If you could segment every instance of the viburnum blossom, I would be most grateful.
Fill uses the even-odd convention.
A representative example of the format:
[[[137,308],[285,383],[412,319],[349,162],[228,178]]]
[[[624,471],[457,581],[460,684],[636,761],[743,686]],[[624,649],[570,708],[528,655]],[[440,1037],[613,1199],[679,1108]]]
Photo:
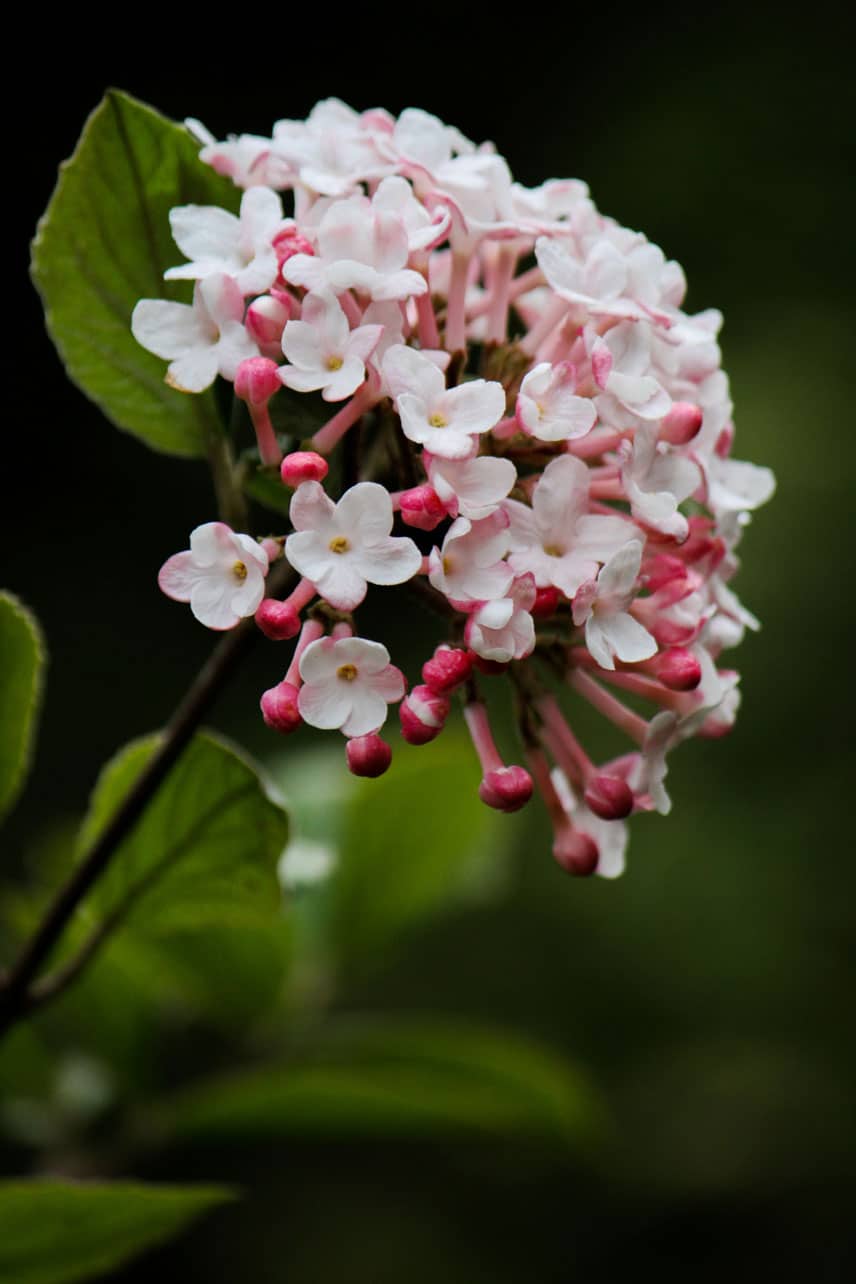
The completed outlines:
[[[171,556],[162,567],[158,578],[159,586],[166,595],[180,602],[189,602],[194,616],[207,627],[217,630],[231,629],[240,619],[254,614],[263,599],[265,578],[268,568],[268,555],[262,546],[245,534],[235,533],[223,522],[210,522],[196,528],[190,535],[190,549]]]
[[[370,779],[388,769],[392,752],[379,733],[394,702],[405,741],[426,746],[442,734],[458,698],[482,769],[481,802],[510,813],[540,794],[554,827],[554,859],[568,873],[614,877],[623,870],[631,815],[671,809],[665,785],[668,756],[689,736],[720,737],[733,725],[739,701],[738,675],[723,655],[759,624],[734,593],[738,546],[752,514],[775,490],[770,470],[733,457],[733,406],[717,340],[722,318],[718,311],[686,312],[684,272],[644,236],[601,214],[580,180],[555,179],[529,189],[514,181],[505,158],[421,109],[360,111],[326,99],[304,121],[280,120],[268,138],[245,134],[220,143],[198,122],[188,122],[205,162],[244,189],[239,216],[215,207],[177,206],[171,213],[172,236],[188,261],[167,271],[169,280],[194,280],[193,304],[143,299],[133,312],[132,331],[142,346],[168,362],[166,381],[183,392],[202,392],[217,379],[234,385],[233,432],[255,433],[234,474],[271,511],[258,538],[209,521],[161,568],[160,586],[212,629],[231,628],[252,613],[266,638],[293,646],[283,679],[260,697],[264,722],[282,735],[307,724],[344,734],[350,771]],[[357,636],[354,614],[374,585],[396,586],[396,614],[413,598],[433,608],[437,627],[412,690],[382,642]],[[504,680],[513,688],[523,764],[503,761],[481,685]],[[594,707],[614,737],[613,757],[595,763],[574,729],[581,703]],[[283,599],[264,595],[268,565],[281,559],[292,569],[291,589]]]

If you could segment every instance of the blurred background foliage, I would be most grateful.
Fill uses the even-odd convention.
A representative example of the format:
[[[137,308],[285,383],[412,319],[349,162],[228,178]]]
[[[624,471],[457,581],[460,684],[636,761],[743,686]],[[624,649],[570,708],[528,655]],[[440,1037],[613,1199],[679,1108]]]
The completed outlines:
[[[690,309],[722,308],[724,361],[736,403],[737,455],[774,467],[780,489],[746,534],[737,591],[764,624],[737,653],[745,703],[729,739],[686,744],[671,762],[672,816],[634,821],[627,874],[616,883],[568,881],[551,863],[546,822],[535,808],[496,818],[475,799],[475,769],[456,730],[423,749],[396,748],[393,771],[378,782],[353,782],[323,736],[282,743],[260,724],[257,694],[282,675],[281,648],[262,645],[216,709],[215,730],[254,754],[290,807],[292,832],[281,911],[158,928],[142,908],[62,1001],[13,1035],[0,1051],[0,1163],[4,1175],[46,1174],[241,1187],[244,1196],[112,1276],[115,1280],[456,1282],[619,1281],[650,1271],[665,1281],[804,1274],[827,1282],[845,1277],[854,1143],[852,981],[854,868],[847,797],[853,786],[852,697],[845,667],[852,649],[852,511],[856,463],[846,386],[852,357],[853,98],[843,30],[820,9],[798,20],[728,4],[694,17],[675,9],[579,14],[568,27],[518,20],[492,44],[463,18],[432,38],[401,14],[385,36],[282,31],[282,68],[248,71],[217,54],[118,53],[64,78],[61,113],[47,100],[15,208],[17,262],[86,116],[109,84],[118,84],[175,118],[197,115],[216,133],[268,130],[277,116],[303,116],[318,98],[334,93],[359,107],[420,105],[499,147],[524,183],[567,173],[586,179],[600,208],[646,233],[686,267]],[[47,693],[32,778],[2,834],[6,954],[33,897],[63,874],[101,764],[166,716],[209,650],[210,637],[154,587],[157,567],[214,508],[203,464],[157,456],[114,429],[68,384],[43,332],[38,303],[19,268],[29,380],[19,415],[6,426],[13,447],[2,581],[37,613],[48,642]],[[366,635],[391,637],[394,657],[414,679],[435,624],[417,610],[389,621],[390,593],[374,589],[363,617]],[[167,1200],[151,1238],[186,1217]],[[114,1242],[136,1244],[132,1224]]]

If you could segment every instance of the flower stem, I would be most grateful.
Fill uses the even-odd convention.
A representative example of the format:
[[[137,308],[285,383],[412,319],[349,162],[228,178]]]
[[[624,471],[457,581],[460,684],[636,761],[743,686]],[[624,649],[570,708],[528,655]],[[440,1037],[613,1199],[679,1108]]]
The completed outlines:
[[[113,816],[59,891],[13,965],[0,978],[0,1037],[30,1012],[60,994],[81,969],[68,969],[64,982],[61,974],[35,983],[41,967],[55,947],[79,904],[109,865],[123,841],[129,835],[226,684],[260,636],[251,617],[226,634],[197,675],[164,730],[160,746],[114,812]],[[285,592],[297,576],[284,561],[275,566],[268,579],[268,589],[273,594]]]

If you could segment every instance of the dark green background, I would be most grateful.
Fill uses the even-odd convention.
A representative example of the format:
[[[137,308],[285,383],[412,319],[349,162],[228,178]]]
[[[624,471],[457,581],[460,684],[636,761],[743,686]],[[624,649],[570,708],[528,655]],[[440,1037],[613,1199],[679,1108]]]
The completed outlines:
[[[222,25],[202,15],[158,41],[132,30],[96,67],[57,59],[40,79],[39,128],[26,130],[13,207],[19,234],[6,248],[17,266],[62,160],[106,85],[117,84],[174,116],[199,115],[214,132],[266,131],[277,116],[303,116],[318,98],[335,93],[358,107],[423,105],[478,139],[491,136],[522,182],[572,174],[586,179],[601,210],[648,234],[686,268],[690,311],[718,305],[726,316],[722,347],[736,405],[737,455],[773,467],[780,489],[746,534],[737,591],[764,624],[736,655],[745,702],[730,739],[687,745],[672,761],[673,816],[634,822],[628,874],[618,883],[568,881],[552,866],[546,829],[534,808],[511,820],[520,848],[507,893],[490,907],[455,914],[418,934],[404,953],[347,996],[348,1006],[479,1017],[539,1037],[584,1063],[602,1086],[615,1125],[597,1154],[575,1162],[511,1141],[503,1145],[295,1143],[171,1155],[139,1176],[243,1180],[254,1198],[121,1276],[122,1280],[450,1282],[619,1281],[650,1272],[661,1279],[844,1278],[854,1142],[852,997],[853,895],[852,507],[856,484],[852,416],[853,320],[853,100],[843,24],[814,7],[799,21],[731,5],[692,16],[668,7],[625,14],[612,6],[555,19],[522,8],[500,27],[490,11],[466,19],[424,7],[408,13],[365,12],[359,31],[344,31],[330,14],[269,13]],[[209,647],[209,636],[155,590],[156,569],[214,509],[202,466],[158,457],[109,427],[65,380],[42,331],[37,301],[22,284],[19,338],[28,373],[20,408],[5,424],[10,501],[4,505],[3,582],[33,606],[48,633],[52,665],[35,774],[3,842],[11,852],[46,821],[78,814],[101,762],[130,736],[148,730],[167,713]],[[216,724],[264,755],[272,746],[255,713],[258,692],[280,675],[277,649],[267,647],[220,705]]]

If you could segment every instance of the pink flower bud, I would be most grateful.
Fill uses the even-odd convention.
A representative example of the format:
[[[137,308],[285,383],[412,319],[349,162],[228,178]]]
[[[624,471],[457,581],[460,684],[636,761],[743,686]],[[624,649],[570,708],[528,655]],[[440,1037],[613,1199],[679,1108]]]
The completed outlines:
[[[432,658],[423,665],[422,672],[423,682],[436,694],[445,695],[450,693],[469,678],[473,665],[472,654],[462,649],[441,645],[436,650]]]
[[[276,253],[278,264],[280,268],[294,255],[301,254],[312,256],[315,252],[311,242],[297,231],[296,227],[288,227],[281,232],[273,239],[273,247]]]
[[[696,436],[702,425],[703,413],[700,407],[692,403],[686,402],[675,402],[661,423],[659,435],[661,440],[680,446],[686,444]]]
[[[346,745],[347,766],[353,775],[374,779],[385,773],[391,763],[392,751],[388,744],[375,733],[349,739]]]
[[[597,774],[590,779],[585,790],[584,798],[589,809],[604,820],[620,820],[631,814],[634,804],[634,795],[626,781],[618,777],[605,774]]]
[[[285,325],[292,316],[292,308],[282,299],[266,295],[255,300],[248,308],[245,319],[246,328],[252,339],[271,356],[276,352],[281,352],[282,335]]]
[[[695,689],[700,683],[702,675],[700,662],[692,652],[683,647],[670,647],[652,659],[649,665],[650,671],[668,688],[678,691],[689,691]]]
[[[435,693],[428,685],[420,685],[413,688],[409,695],[404,698],[399,707],[402,737],[410,744],[419,745],[427,743],[435,738],[442,730],[451,708],[449,700],[445,696]]]
[[[554,614],[558,606],[560,597],[559,592],[554,586],[547,586],[537,589],[534,603],[531,609],[531,614],[535,617],[548,617]]]
[[[298,708],[298,688],[291,683],[284,681],[262,693],[260,702],[261,710],[265,723],[273,729],[283,734],[289,734],[297,729],[303,721]]]
[[[517,765],[511,765],[494,769],[486,773],[479,787],[479,798],[488,806],[507,813],[519,810],[530,800],[533,792],[533,780],[525,769]]]
[[[280,468],[282,481],[288,486],[295,488],[305,481],[323,481],[328,472],[329,467],[325,459],[314,451],[298,451],[287,455],[282,461]]]
[[[301,626],[300,617],[292,604],[267,597],[261,603],[255,613],[256,623],[265,636],[274,641],[287,640],[297,635]]]
[[[569,825],[557,834],[553,847],[553,855],[559,865],[569,874],[583,877],[591,875],[595,872],[599,859],[599,853],[597,845],[590,835],[574,829]]]
[[[447,515],[446,509],[433,487],[427,483],[401,493],[399,500],[401,517],[406,524],[426,531],[433,530]]]
[[[252,405],[265,405],[275,393],[281,389],[282,385],[277,373],[278,367],[274,361],[265,357],[254,357],[242,361],[237,368],[234,386],[236,396]]]

